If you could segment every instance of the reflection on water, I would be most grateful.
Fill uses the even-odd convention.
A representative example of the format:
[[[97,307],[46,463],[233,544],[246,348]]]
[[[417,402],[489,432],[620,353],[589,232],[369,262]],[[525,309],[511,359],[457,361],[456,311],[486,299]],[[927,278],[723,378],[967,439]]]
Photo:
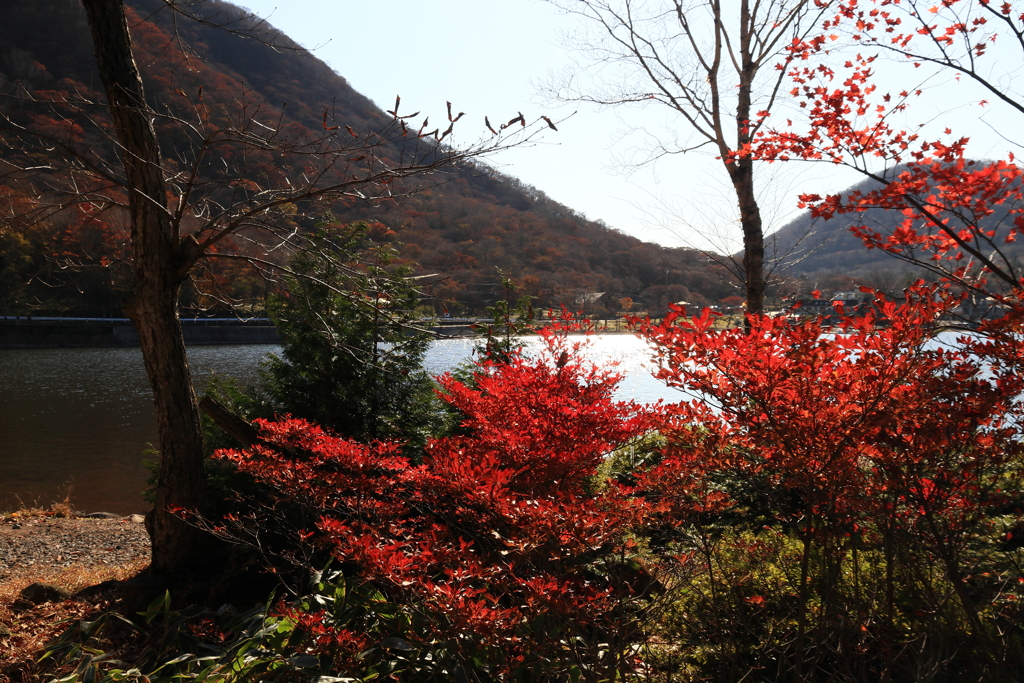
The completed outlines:
[[[0,350],[0,510],[14,508],[19,504],[48,503],[70,492],[74,507],[89,511],[103,510],[124,514],[145,510],[140,495],[148,475],[142,464],[144,448],[156,441],[156,427],[150,392],[139,349],[58,349]],[[653,379],[643,366],[649,355],[643,342],[629,335],[594,336],[587,356],[597,362],[618,362],[617,370],[624,375],[618,398],[647,402],[678,399],[680,395]],[[280,347],[269,345],[191,347],[188,353],[197,388],[201,391],[212,371],[247,382],[257,379],[259,359]],[[474,341],[466,339],[436,341],[426,356],[426,370],[439,375],[469,358]]]

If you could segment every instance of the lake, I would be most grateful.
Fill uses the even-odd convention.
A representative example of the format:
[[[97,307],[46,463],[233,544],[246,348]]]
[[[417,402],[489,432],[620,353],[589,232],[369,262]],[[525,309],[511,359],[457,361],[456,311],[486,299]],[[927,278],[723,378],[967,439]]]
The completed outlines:
[[[148,444],[156,442],[157,435],[152,400],[139,349],[125,348],[0,350],[0,510],[11,510],[21,505],[46,504],[69,495],[74,509],[128,514],[148,509],[140,495],[146,484],[147,472],[142,463]],[[644,342],[630,335],[595,335],[586,356],[597,363],[618,362],[617,370],[625,376],[616,396],[641,402],[678,401],[682,395],[652,378],[646,366],[650,354]],[[244,382],[256,380],[261,358],[280,349],[277,345],[193,346],[187,350],[198,391],[213,373],[234,377]],[[426,358],[426,369],[433,374],[441,374],[470,357],[473,339],[453,339],[434,342]]]

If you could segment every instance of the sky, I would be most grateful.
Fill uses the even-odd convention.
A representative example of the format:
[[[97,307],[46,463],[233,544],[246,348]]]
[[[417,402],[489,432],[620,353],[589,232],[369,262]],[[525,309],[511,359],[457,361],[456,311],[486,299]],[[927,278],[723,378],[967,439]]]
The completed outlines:
[[[508,150],[486,159],[492,166],[533,186],[589,218],[646,241],[733,253],[742,247],[728,182],[720,163],[709,153],[693,152],[630,171],[625,164],[648,133],[685,131],[678,118],[652,108],[623,107],[601,111],[591,106],[548,102],[542,90],[580,55],[565,44],[568,36],[582,27],[582,19],[564,14],[543,0],[390,0],[381,3],[362,0],[239,0],[241,4],[307,48],[383,109],[392,109],[396,95],[402,96],[402,112],[421,111],[438,123],[446,118],[445,101],[452,101],[454,111],[466,111],[465,135],[475,140],[486,114],[492,123],[509,120],[521,111],[531,123],[546,115],[557,123],[558,131],[544,131],[535,144]],[[970,132],[975,157],[1001,157],[1014,146],[992,131],[1007,113],[991,107],[984,111],[975,104],[984,96],[946,74],[927,82],[926,96],[914,105],[914,115],[933,126],[946,125]],[[826,165],[777,164],[767,169],[761,186],[769,189],[760,198],[768,233],[797,216],[797,194],[836,192],[860,180],[855,172]],[[896,76],[900,69],[887,67],[882,75]],[[904,77],[920,80],[924,75],[914,72]],[[901,90],[907,83],[893,81],[893,86]],[[987,123],[977,122],[984,113]]]

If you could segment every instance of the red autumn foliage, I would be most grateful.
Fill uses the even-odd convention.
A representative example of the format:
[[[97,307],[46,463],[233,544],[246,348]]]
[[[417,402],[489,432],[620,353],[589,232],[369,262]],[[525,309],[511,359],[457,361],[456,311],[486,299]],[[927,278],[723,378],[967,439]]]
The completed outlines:
[[[859,317],[842,317],[839,327],[826,329],[820,319],[752,318],[750,330],[713,331],[714,314],[707,312],[688,320],[679,310],[660,324],[643,324],[641,331],[654,345],[661,379],[701,397],[671,407],[668,425],[677,434],[697,423],[707,431],[689,439],[723,452],[727,442],[733,451],[716,464],[724,469],[736,464],[779,472],[782,485],[796,487],[814,496],[821,509],[841,510],[845,496],[863,489],[865,473],[858,463],[866,459],[887,464],[941,452],[983,428],[988,435],[975,440],[975,446],[995,437],[997,416],[1008,414],[1011,400],[1021,389],[1021,379],[1011,375],[992,379],[970,351],[942,347],[932,341],[932,323],[958,303],[952,297],[936,297],[938,290],[917,285],[904,305],[878,298],[875,311]],[[885,328],[875,329],[878,319],[886,320]]]
[[[789,75],[794,85],[791,93],[804,111],[805,119],[764,126],[753,144],[741,153],[766,161],[798,159],[845,164],[879,183],[878,189],[833,196],[802,195],[802,206],[809,206],[813,215],[828,218],[838,214],[856,214],[875,208],[902,212],[904,219],[895,230],[880,230],[866,222],[851,229],[870,248],[877,248],[930,269],[954,283],[983,294],[1002,297],[1023,283],[1012,253],[1006,250],[1024,227],[1024,196],[1021,189],[1022,171],[1011,152],[1005,160],[975,161],[965,158],[968,137],[955,138],[949,128],[942,139],[925,139],[919,129],[902,127],[894,122],[923,91],[881,92],[877,86],[880,57],[886,53],[917,68],[934,67],[956,73],[956,80],[971,81],[1019,112],[1023,103],[990,73],[992,55],[988,54],[1000,30],[1010,34],[1006,46],[1017,45],[1024,16],[1013,12],[1009,3],[998,7],[986,0],[951,0],[927,7],[917,2],[898,3],[887,0],[843,0],[822,25],[819,36],[792,42]],[[841,64],[834,56],[842,34],[850,37],[857,54]]]
[[[493,657],[495,667],[513,668],[532,658],[548,657],[550,667],[585,656],[612,672],[630,666],[623,646],[631,637],[628,614],[633,588],[620,577],[630,569],[621,563],[625,531],[637,522],[639,506],[624,489],[609,485],[596,492],[591,481],[603,456],[619,445],[644,434],[651,426],[647,413],[631,403],[614,402],[612,394],[619,378],[580,359],[578,344],[569,344],[561,334],[544,332],[545,351],[534,359],[516,353],[508,364],[482,362],[467,381],[445,376],[443,397],[463,414],[461,435],[431,442],[424,462],[416,465],[399,454],[398,444],[360,444],[338,438],[300,419],[259,422],[266,447],[217,453],[274,490],[276,496],[317,514],[316,532],[300,531],[327,547],[338,560],[358,567],[358,575],[412,614],[407,630],[389,634],[421,645],[438,644],[463,658]],[[606,655],[597,655],[598,643],[611,643]]]
[[[470,434],[436,441],[430,448],[431,465],[439,472],[449,472],[453,480],[459,479],[467,462],[478,466],[493,460],[493,466],[510,472],[509,486],[522,491],[580,493],[587,478],[592,476],[602,457],[619,445],[646,431],[649,416],[632,404],[614,402],[611,394],[619,378],[606,369],[583,365],[578,360],[582,342],[569,342],[564,335],[543,329],[547,358],[528,361],[520,357],[510,364],[485,362],[473,373],[471,382],[463,382],[448,374],[440,379],[447,401],[464,415],[463,426]]]
[[[1013,406],[1024,385],[1018,374],[989,371],[964,339],[957,348],[944,348],[933,339],[933,322],[958,303],[939,289],[918,284],[902,305],[879,297],[874,311],[863,317],[842,317],[840,327],[826,329],[822,320],[750,317],[748,330],[714,331],[714,315],[707,311],[690,320],[679,309],[660,324],[642,323],[641,332],[654,346],[661,379],[698,397],[667,409],[661,431],[671,439],[664,464],[646,474],[641,483],[660,504],[660,512],[676,519],[719,512],[730,504],[724,493],[713,486],[715,475],[730,474],[746,479],[760,476],[789,495],[789,502],[775,512],[802,537],[806,558],[814,546],[844,548],[851,529],[868,526],[933,554],[942,565],[975,629],[979,625],[977,609],[964,586],[963,550],[983,525],[990,509],[1003,500],[1003,489],[1019,479],[1021,451]],[[886,320],[885,328],[875,329],[878,319]]]

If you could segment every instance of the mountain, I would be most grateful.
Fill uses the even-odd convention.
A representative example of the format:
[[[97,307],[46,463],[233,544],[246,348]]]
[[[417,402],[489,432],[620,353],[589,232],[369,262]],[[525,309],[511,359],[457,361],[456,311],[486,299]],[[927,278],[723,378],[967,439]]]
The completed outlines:
[[[815,219],[807,211],[766,238],[766,256],[775,262],[776,272],[810,281],[840,275],[874,286],[880,286],[874,281],[897,282],[924,276],[928,272],[919,266],[912,265],[878,249],[868,249],[861,240],[850,231],[851,226],[864,225],[888,235],[903,222],[904,216],[900,211],[875,208],[860,213],[838,214],[829,220]],[[1004,226],[1011,225],[1007,207],[996,207],[994,213],[980,222],[981,227],[995,231],[997,244],[1006,232]],[[845,195],[857,192],[865,193],[880,188],[880,183],[869,179],[854,185],[838,194]],[[1024,245],[1012,243],[1000,247],[1010,258],[1019,259],[1024,255]],[[891,177],[902,170],[898,167],[887,172]]]
[[[543,192],[476,163],[453,168],[444,181],[426,186],[418,196],[378,205],[350,202],[330,207],[338,221],[378,221],[374,236],[400,245],[402,257],[418,264],[419,272],[442,276],[430,288],[427,304],[459,314],[478,314],[500,294],[498,271],[520,283],[521,292],[539,297],[536,305],[577,307],[577,302],[605,293],[587,312],[614,313],[628,296],[637,308],[663,309],[670,300],[710,304],[735,292],[723,273],[698,252],[647,243],[609,228],[549,199]],[[209,21],[199,22],[171,14],[159,0],[128,0],[128,14],[136,56],[151,104],[159,111],[171,111],[183,101],[203,103],[212,117],[247,116],[256,110],[297,130],[316,131],[327,125],[324,112],[330,112],[333,123],[360,131],[377,130],[393,119],[348,85],[345,79],[283,35],[274,37],[274,48],[251,36],[259,30],[240,8],[215,0],[190,4]],[[120,296],[130,275],[123,256],[127,247],[124,219],[98,220],[68,211],[30,219],[15,219],[20,187],[0,183],[0,202],[6,202],[0,224],[0,314],[117,315]],[[58,98],[103,101],[84,12],[77,0],[37,0],[0,4],[0,110],[16,124],[61,130],[77,125],[76,134],[91,140],[98,164],[115,164],[117,150],[103,134],[104,113],[97,107],[88,122],[40,115],[37,101]],[[258,299],[268,288],[259,277],[235,268],[197,276],[222,288],[220,299]],[[169,169],[191,144],[165,122],[157,123]],[[208,301],[195,288],[182,294],[186,311]],[[234,34],[213,25],[231,25]],[[35,187],[46,186],[45,173]]]

